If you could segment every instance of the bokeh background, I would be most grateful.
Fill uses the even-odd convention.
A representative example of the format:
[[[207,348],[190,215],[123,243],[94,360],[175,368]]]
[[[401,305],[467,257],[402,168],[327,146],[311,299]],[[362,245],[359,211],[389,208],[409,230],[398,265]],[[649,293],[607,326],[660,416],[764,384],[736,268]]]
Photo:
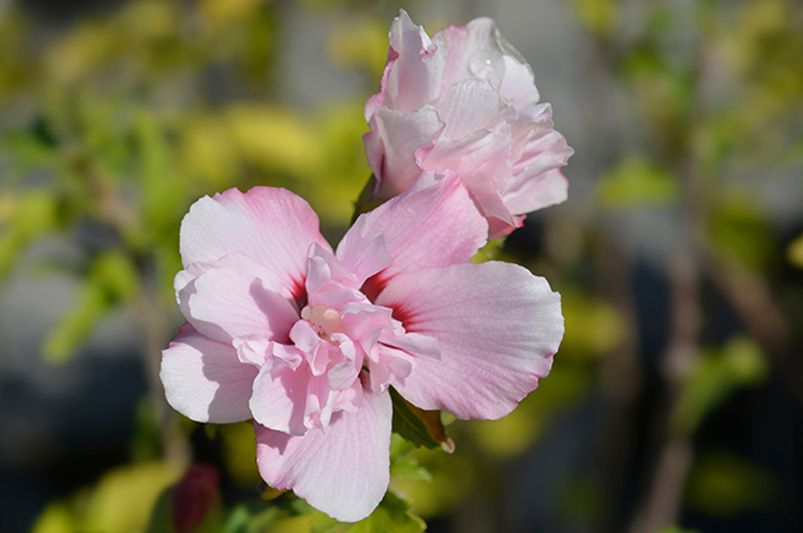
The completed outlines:
[[[797,0],[459,0],[437,2],[346,0],[75,0],[0,0],[0,532],[140,531],[155,525],[173,486],[194,462],[190,497],[222,531],[300,531],[331,526],[302,505],[263,490],[254,465],[251,426],[198,426],[168,410],[157,378],[159,352],[181,323],[170,287],[178,267],[178,223],[192,201],[206,193],[261,184],[287,187],[310,200],[333,242],[346,230],[354,201],[369,175],[362,147],[364,99],[377,89],[391,20],[401,6],[431,31],[490,15],[532,66],[543,99],[554,105],[556,126],[577,150],[568,167],[570,200],[535,214],[494,254],[544,275],[563,296],[567,332],[552,373],[513,415],[496,422],[451,423],[448,428],[458,447],[452,455],[394,444],[393,489],[400,497],[384,507],[382,520],[359,531],[418,531],[420,515],[434,532],[803,531],[803,9]]]

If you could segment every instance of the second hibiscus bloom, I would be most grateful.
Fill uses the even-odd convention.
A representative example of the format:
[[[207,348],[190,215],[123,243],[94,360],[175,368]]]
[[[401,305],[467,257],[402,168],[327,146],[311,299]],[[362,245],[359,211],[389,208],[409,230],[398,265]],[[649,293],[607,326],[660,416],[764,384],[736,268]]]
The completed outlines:
[[[469,260],[486,241],[489,226],[457,178],[429,175],[418,186],[359,218],[333,251],[319,233],[317,217],[305,201],[284,189],[256,188],[245,193],[233,190],[197,201],[182,223],[181,248],[184,270],[176,276],[176,295],[187,323],[163,354],[162,377],[170,405],[195,421],[221,423],[255,419],[258,466],[266,482],[279,489],[292,489],[314,506],[345,522],[367,517],[383,497],[389,482],[389,445],[392,411],[388,387],[392,386],[410,402],[424,409],[446,409],[460,418],[496,419],[510,413],[548,371],[563,334],[559,295],[551,291],[546,281],[515,265],[496,262],[473,264]]]
[[[561,134],[552,128],[552,110],[549,104],[541,103],[530,67],[515,49],[499,32],[491,19],[478,18],[461,27],[451,26],[435,34],[432,39],[402,11],[391,27],[388,60],[381,83],[381,91],[367,101],[365,114],[371,130],[365,137],[367,156],[376,179],[373,195],[376,200],[387,199],[409,188],[424,170],[456,172],[488,222],[491,237],[502,236],[521,226],[525,213],[565,201],[567,193],[567,182],[561,171],[573,152]]]

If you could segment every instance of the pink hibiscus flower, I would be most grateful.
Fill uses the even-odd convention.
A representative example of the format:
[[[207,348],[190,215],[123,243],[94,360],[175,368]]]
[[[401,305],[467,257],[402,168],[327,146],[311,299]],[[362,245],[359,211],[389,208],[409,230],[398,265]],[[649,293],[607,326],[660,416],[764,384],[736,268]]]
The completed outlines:
[[[548,372],[564,331],[559,295],[551,291],[546,281],[515,265],[496,262],[473,264],[468,261],[486,241],[487,224],[456,178],[443,178],[427,188],[415,188],[359,218],[333,252],[320,234],[317,216],[303,199],[284,189],[258,187],[243,193],[235,189],[196,201],[182,222],[180,247],[184,268],[174,279],[178,301],[187,322],[163,354],[161,376],[170,405],[188,417],[199,422],[225,423],[255,419],[258,470],[270,486],[292,490],[315,507],[342,521],[362,520],[378,505],[388,486],[392,407],[388,387],[393,386],[407,400],[424,409],[446,409],[460,418],[496,419],[510,413]]]
[[[564,201],[567,196],[567,182],[561,171],[573,152],[561,134],[553,129],[551,105],[541,102],[530,67],[513,47],[499,32],[491,19],[478,18],[461,27],[451,26],[437,33],[430,39],[424,30],[412,22],[406,12],[402,11],[392,24],[388,58],[379,93],[370,98],[364,111],[371,130],[365,137],[366,154],[377,181],[373,192],[375,200],[385,200],[409,188],[423,170],[452,171],[458,174],[489,223],[491,237],[505,235],[523,224],[523,214]]]

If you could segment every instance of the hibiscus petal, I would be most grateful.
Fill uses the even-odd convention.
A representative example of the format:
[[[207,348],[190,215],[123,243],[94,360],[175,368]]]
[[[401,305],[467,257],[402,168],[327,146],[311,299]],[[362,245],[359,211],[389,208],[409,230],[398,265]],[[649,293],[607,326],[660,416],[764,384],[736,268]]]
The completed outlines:
[[[354,275],[358,288],[368,278],[387,267],[391,262],[391,258],[387,251],[384,236],[376,235],[370,238],[364,238],[366,217],[359,217],[352,226],[350,230],[338,244],[336,253],[338,257],[342,257],[344,266]]]
[[[536,277],[520,266],[497,262],[465,264],[400,276],[391,281],[377,299],[377,304],[393,308],[407,330],[436,338],[440,348],[440,360],[417,357],[412,372],[399,387],[399,392],[412,403],[424,409],[446,409],[460,418],[497,419],[510,413],[525,396],[537,387],[538,379],[547,375],[563,334],[563,323],[559,295],[551,290],[543,278]]]
[[[568,191],[568,181],[560,169],[553,169],[534,179],[527,180],[520,188],[504,193],[505,204],[515,213],[528,213],[546,207],[562,203],[567,199]]]
[[[251,337],[255,336],[284,342],[291,327],[298,317],[295,307],[285,298],[264,286],[260,278],[251,278],[235,270],[223,269],[213,269],[202,274],[186,285],[179,293],[179,301],[183,313],[196,329],[205,335],[224,342],[240,337]]]
[[[519,59],[517,50],[515,53],[517,57],[513,57],[507,54],[504,58],[505,73],[499,88],[500,93],[518,109],[523,109],[537,103],[539,99],[539,94],[534,82],[533,72],[527,63]],[[505,40],[501,35],[497,35],[504,45],[512,49],[512,45]]]
[[[442,178],[429,187],[423,188],[416,187],[360,217],[364,219],[354,226],[362,229],[359,233],[350,228],[343,240],[370,240],[379,235],[384,235],[386,249],[391,259],[391,264],[377,275],[383,282],[403,272],[407,273],[422,269],[449,265],[468,261],[486,241],[487,225],[457,178]],[[346,264],[350,258],[339,257]],[[355,244],[346,250],[359,249]]]
[[[249,402],[249,406],[255,420],[260,424],[271,429],[295,435],[303,435],[307,429],[304,424],[308,385],[311,378],[306,366],[302,366],[294,371],[290,368],[280,364],[273,367],[263,366],[253,383],[253,393]]]
[[[446,124],[441,134],[445,138],[453,140],[459,140],[471,134],[477,130],[490,129],[503,119],[506,111],[510,109],[501,98],[497,90],[486,80],[469,79],[454,85],[448,89],[444,93],[438,100],[436,105],[441,121]]]
[[[395,18],[392,24],[389,37],[389,47],[397,56],[393,65],[387,76],[385,87],[385,105],[403,111],[412,111],[427,103],[437,96],[440,86],[440,79],[443,66],[443,54],[437,54],[432,42],[422,27],[415,25],[405,11],[401,10],[399,16]]]
[[[257,463],[261,475],[269,485],[280,490],[291,489],[313,506],[340,521],[353,522],[368,516],[376,507],[384,495],[389,483],[389,450],[392,410],[389,393],[379,395],[365,394],[357,412],[341,412],[335,415],[326,431],[319,428],[309,430],[302,436],[293,436],[255,425],[257,444]]]
[[[205,337],[186,324],[181,329],[176,339],[163,351],[160,375],[168,403],[175,409],[189,418],[198,422],[229,423],[250,419],[251,415],[248,405],[253,381],[257,374],[257,367],[240,362],[234,349],[230,346]]]
[[[435,109],[431,106],[425,106],[413,112],[403,112],[386,108],[380,108],[370,120],[369,125],[371,130],[364,138],[366,150],[370,166],[378,180],[378,189],[376,196],[381,199],[394,197],[410,187],[422,170],[416,165],[415,153],[419,148],[430,146],[434,137],[443,126]]]
[[[184,267],[195,262],[212,262],[231,254],[239,254],[256,261],[273,272],[295,296],[303,289],[307,253],[312,243],[317,243],[327,249],[331,249],[320,234],[318,218],[307,202],[293,193],[284,189],[264,187],[255,187],[244,193],[236,189],[230,189],[213,197],[204,197],[195,202],[182,222],[181,228],[180,249]]]
[[[500,46],[499,33],[493,20],[483,17],[470,21],[467,25],[460,27],[451,26],[440,31],[433,36],[433,42],[438,47],[438,51],[445,56],[445,66],[443,76],[443,86],[450,86],[467,79],[486,79],[496,87],[500,85],[504,75],[504,66],[502,60],[505,52]]]

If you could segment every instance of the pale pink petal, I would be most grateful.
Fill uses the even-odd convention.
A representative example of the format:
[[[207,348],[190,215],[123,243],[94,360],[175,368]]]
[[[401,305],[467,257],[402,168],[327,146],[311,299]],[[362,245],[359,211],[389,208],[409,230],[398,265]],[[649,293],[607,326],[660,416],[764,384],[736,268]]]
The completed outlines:
[[[417,163],[422,169],[443,172],[450,170],[455,171],[465,183],[464,175],[468,173],[481,174],[486,181],[492,181],[488,173],[492,173],[496,170],[499,163],[507,164],[511,141],[510,128],[506,125],[501,125],[496,131],[478,130],[458,140],[439,139],[431,149],[421,150],[417,153]]]
[[[389,39],[389,46],[397,56],[393,65],[388,74],[384,89],[385,98],[384,103],[389,107],[402,111],[412,111],[424,105],[436,97],[440,88],[440,79],[443,66],[443,56],[436,54],[432,42],[423,29],[413,23],[405,11],[401,10],[399,16],[395,18],[392,24]]]
[[[436,106],[440,120],[446,125],[441,133],[444,138],[455,140],[461,139],[478,130],[486,130],[490,129],[503,119],[506,112],[510,109],[501,98],[499,92],[486,80],[470,79],[451,86],[438,100]]]
[[[305,419],[305,410],[307,402],[308,387],[311,377],[306,366],[301,366],[295,371],[281,363],[271,368],[263,366],[253,383],[253,391],[249,403],[250,410],[255,420],[264,426],[275,430],[302,436],[306,430],[304,423]]]
[[[436,33],[433,38],[434,43],[445,57],[445,66],[443,74],[443,85],[447,87],[468,79],[485,79],[492,83],[494,87],[499,87],[504,76],[504,66],[502,60],[504,52],[500,46],[499,33],[493,20],[485,17],[472,20],[466,25],[462,27],[451,26]]]
[[[168,403],[175,409],[189,418],[198,422],[229,423],[250,419],[251,415],[248,406],[252,383],[257,374],[257,367],[240,362],[234,349],[229,345],[212,340],[200,334],[188,325],[184,325],[178,335],[162,353],[160,376]]]
[[[552,169],[535,179],[531,179],[523,183],[521,187],[517,189],[504,194],[504,202],[513,213],[525,213],[564,202],[568,195],[568,181],[560,169]]]
[[[387,251],[391,258],[391,264],[377,275],[383,282],[403,272],[413,272],[420,269],[444,266],[468,261],[486,241],[487,224],[458,180],[454,178],[443,178],[430,187],[413,189],[387,202],[369,213],[361,215],[365,222],[358,222],[361,233],[350,230],[343,239],[369,240],[383,234]]]
[[[512,223],[508,222],[492,217],[488,217],[489,229],[489,239],[496,239],[504,237],[508,235],[513,231],[523,226],[526,215],[522,215],[520,216],[514,216]]]
[[[406,333],[401,334],[382,336],[381,340],[383,344],[394,347],[416,356],[430,357],[438,360],[440,356],[440,350],[436,340],[432,337],[411,332]]]
[[[437,111],[432,106],[425,106],[413,112],[408,113],[386,108],[379,109],[369,122],[371,130],[364,138],[369,163],[378,181],[378,190],[376,196],[381,199],[391,198],[409,188],[421,172],[415,161],[415,151],[422,147],[430,146],[434,137],[443,126],[438,117]]]
[[[381,395],[365,394],[357,412],[341,412],[335,415],[326,431],[318,428],[308,430],[303,436],[293,436],[256,425],[257,451],[257,463],[261,476],[271,486],[280,490],[291,489],[314,507],[341,521],[354,522],[366,517],[374,510],[385,494],[389,483],[389,448],[392,413],[390,396],[386,393]]]
[[[231,254],[238,254],[250,258],[272,271],[287,288],[296,296],[303,290],[307,253],[312,243],[317,243],[329,250],[328,245],[320,234],[318,218],[307,202],[286,189],[255,187],[244,193],[236,189],[230,189],[213,197],[204,197],[195,202],[182,222],[181,229],[180,250],[184,266],[197,262],[213,262]]]
[[[237,354],[240,361],[244,363],[248,363],[259,367],[263,365],[267,358],[271,355],[273,342],[262,336],[258,335],[236,337],[231,343]]]
[[[565,139],[561,134],[550,128],[543,128],[532,136],[527,142],[520,157],[514,164],[518,180],[522,181],[538,175],[549,170],[565,166],[574,151],[567,144]]]
[[[301,352],[308,353],[315,351],[323,341],[307,320],[300,320],[293,325],[289,335],[295,347],[299,349]]]
[[[328,270],[328,275],[329,279],[333,279],[340,282],[356,282],[357,275],[355,274],[355,270],[361,270],[359,264],[351,265],[345,265],[328,249],[324,249],[316,244],[312,246],[309,253],[310,259],[322,258],[325,263]],[[312,266],[308,264],[308,271]],[[320,278],[319,284],[324,280]],[[368,258],[369,263],[372,259]],[[367,250],[362,253],[368,253]],[[354,269],[350,268],[354,265]]]
[[[188,321],[203,334],[221,341],[228,341],[240,337],[251,337],[255,336],[284,342],[293,323],[298,320],[298,314],[294,306],[284,297],[265,287],[260,278],[252,278],[236,270],[224,269],[212,269],[202,274],[186,285],[178,294],[181,309]]]
[[[509,161],[511,146],[511,133],[509,124],[500,124],[494,131],[480,130],[458,141],[439,140],[435,147],[426,154],[419,165],[428,170],[439,170],[444,171],[451,168],[458,172],[461,181],[470,194],[480,211],[488,220],[489,224],[493,224],[495,220],[506,226],[516,227],[516,218],[506,204],[497,183],[505,183],[510,180],[513,170]],[[489,234],[495,237],[496,231],[489,227]]]
[[[412,372],[397,389],[411,403],[425,409],[446,409],[460,418],[496,419],[510,413],[525,396],[537,387],[539,378],[547,375],[563,334],[563,323],[559,295],[551,290],[543,278],[536,277],[520,266],[497,262],[466,264],[419,272],[394,278],[377,298],[377,304],[393,308],[407,330],[436,338],[440,349],[440,360],[417,357]]]
[[[366,238],[365,233],[366,217],[359,217],[337,246],[336,255],[340,262],[354,275],[358,288],[368,278],[387,267],[391,262],[391,258],[387,250],[384,236],[376,235]]]
[[[534,78],[533,73],[529,65],[515,53],[518,58],[507,55],[503,58],[505,69],[504,75],[499,87],[499,91],[503,97],[513,104],[519,110],[533,105],[537,103],[540,97],[534,82]],[[499,35],[502,41],[512,49],[511,45]]]
[[[214,262],[195,262],[187,265],[185,269],[177,273],[174,279],[174,288],[177,295],[192,281],[209,270],[224,269],[236,271],[245,276],[252,278],[259,278],[262,285],[268,289],[281,294],[287,298],[292,300],[292,294],[272,271],[253,260],[238,254],[229,254]]]
[[[327,374],[327,376],[331,389],[339,391],[351,387],[354,383],[361,370],[360,368],[350,361],[348,361],[334,366]]]

